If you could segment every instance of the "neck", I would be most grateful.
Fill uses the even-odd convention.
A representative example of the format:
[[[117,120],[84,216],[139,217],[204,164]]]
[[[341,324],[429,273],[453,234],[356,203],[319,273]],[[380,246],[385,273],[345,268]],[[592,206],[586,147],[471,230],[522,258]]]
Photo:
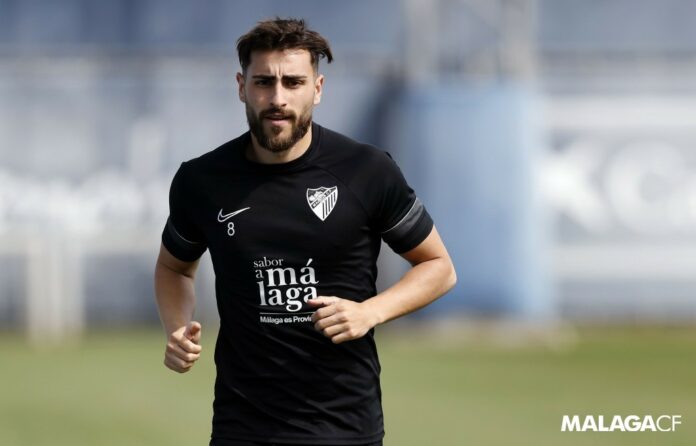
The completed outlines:
[[[252,144],[247,149],[246,153],[249,160],[264,164],[278,164],[290,162],[298,158],[304,154],[310,146],[312,139],[312,126],[310,125],[306,133],[297,143],[287,150],[280,152],[272,152],[261,146],[252,132],[251,136]]]

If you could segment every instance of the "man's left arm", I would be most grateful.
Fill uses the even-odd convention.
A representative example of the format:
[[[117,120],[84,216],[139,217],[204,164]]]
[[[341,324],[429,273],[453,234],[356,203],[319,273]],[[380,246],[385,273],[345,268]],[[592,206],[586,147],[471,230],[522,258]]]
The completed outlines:
[[[309,305],[320,308],[313,315],[314,327],[337,344],[362,337],[373,327],[417,310],[429,304],[450,290],[456,284],[456,273],[448,253],[434,225],[429,235],[416,247],[400,255],[411,263],[412,267],[398,282],[384,291],[362,302],[357,302],[334,296],[322,296],[308,301]]]

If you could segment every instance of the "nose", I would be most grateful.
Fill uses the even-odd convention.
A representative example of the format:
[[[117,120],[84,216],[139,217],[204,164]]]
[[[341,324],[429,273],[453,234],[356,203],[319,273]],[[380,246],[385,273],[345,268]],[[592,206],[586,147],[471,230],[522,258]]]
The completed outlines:
[[[272,93],[270,100],[270,104],[272,107],[281,108],[285,107],[287,105],[287,101],[285,95],[285,90],[281,82],[277,82],[274,87]]]

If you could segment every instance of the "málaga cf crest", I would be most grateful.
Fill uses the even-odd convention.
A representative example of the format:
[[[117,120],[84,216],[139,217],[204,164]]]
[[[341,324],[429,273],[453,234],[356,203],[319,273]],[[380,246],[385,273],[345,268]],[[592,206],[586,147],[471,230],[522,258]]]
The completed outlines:
[[[322,187],[314,189],[308,188],[306,192],[307,202],[314,213],[323,221],[327,218],[334,208],[337,201],[337,186],[332,187]]]

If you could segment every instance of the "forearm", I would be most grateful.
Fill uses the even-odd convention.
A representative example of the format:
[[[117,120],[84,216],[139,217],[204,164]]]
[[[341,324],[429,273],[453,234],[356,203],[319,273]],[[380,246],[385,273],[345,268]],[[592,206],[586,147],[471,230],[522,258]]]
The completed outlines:
[[[159,313],[166,335],[170,334],[177,329],[189,323],[193,317],[196,302],[193,276],[187,276],[171,269],[158,262],[155,271],[155,293]]]
[[[396,283],[390,288],[363,302],[374,316],[376,324],[381,324],[417,310],[429,304],[450,290],[456,282],[456,274],[449,258],[438,258],[425,261],[414,266]]]

